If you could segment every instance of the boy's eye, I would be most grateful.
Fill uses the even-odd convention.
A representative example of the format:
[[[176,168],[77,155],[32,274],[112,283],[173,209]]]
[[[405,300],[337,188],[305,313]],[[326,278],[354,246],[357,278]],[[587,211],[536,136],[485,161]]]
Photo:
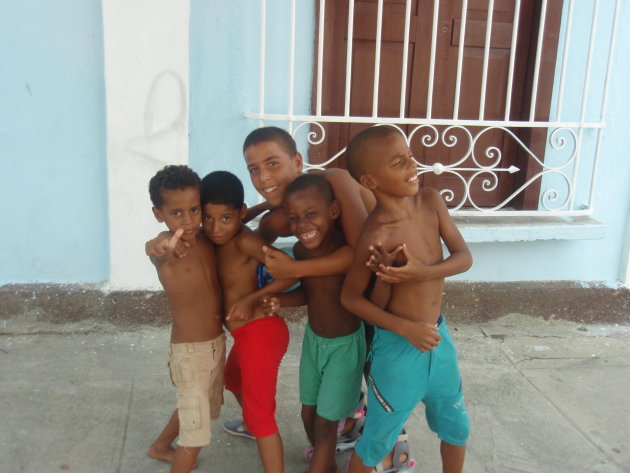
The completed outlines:
[[[231,217],[229,216],[225,216],[221,219],[225,222],[227,222],[231,221]]]
[[[401,160],[396,160],[395,162],[394,160],[393,167],[397,167],[401,165]]]
[[[274,161],[270,161],[269,163],[268,161],[268,166],[270,167],[274,167],[278,165],[278,163]]]
[[[195,207],[190,211],[194,214],[196,214],[200,212],[200,207]]]
[[[317,213],[313,211],[309,212],[305,215],[309,218],[313,218],[316,217]]]
[[[288,217],[289,223],[296,223],[298,222],[298,218],[295,216],[290,216]]]
[[[256,173],[258,170],[258,168],[252,167],[250,168],[249,169],[249,173],[252,174]]]
[[[180,216],[182,212],[179,210],[175,210],[171,212],[171,215],[176,216]]]
[[[211,221],[212,219],[213,218],[209,215],[204,215],[204,217],[203,217],[205,221]]]

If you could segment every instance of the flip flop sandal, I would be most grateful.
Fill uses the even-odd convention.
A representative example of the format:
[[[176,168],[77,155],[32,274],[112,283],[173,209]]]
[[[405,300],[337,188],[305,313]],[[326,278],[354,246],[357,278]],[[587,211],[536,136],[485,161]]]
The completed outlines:
[[[373,473],[409,473],[415,466],[415,460],[411,458],[409,447],[407,442],[408,436],[404,430],[398,438],[393,450],[393,463],[390,467],[384,468],[380,462],[372,472]],[[403,462],[400,458],[404,458]]]

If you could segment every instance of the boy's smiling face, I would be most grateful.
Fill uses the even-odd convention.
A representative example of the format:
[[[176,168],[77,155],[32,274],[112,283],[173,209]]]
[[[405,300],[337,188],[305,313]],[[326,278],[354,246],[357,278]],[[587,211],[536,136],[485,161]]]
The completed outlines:
[[[252,183],[258,192],[274,207],[278,207],[282,205],[284,199],[286,187],[290,183],[302,173],[302,156],[298,153],[293,157],[278,143],[274,141],[265,141],[251,146],[244,151],[245,158]]]
[[[332,201],[329,205],[325,198],[318,189],[313,186],[293,192],[289,195],[285,205],[291,231],[299,240],[306,249],[315,249],[319,247],[329,239],[333,231],[334,221],[339,215],[339,207],[337,201]]]
[[[163,203],[160,207],[153,207],[153,212],[156,219],[160,222],[164,222],[170,231],[175,232],[181,228],[185,229],[180,239],[187,241],[194,241],[201,222],[201,217],[200,194],[199,189],[195,187],[186,187],[188,188],[174,190],[164,189],[160,191],[162,197]]]
[[[374,191],[379,191],[398,196],[411,196],[417,194],[419,185],[417,166],[407,142],[401,135],[393,134],[372,142],[366,157],[368,161],[369,172],[360,178],[363,185]]]
[[[244,205],[240,209],[231,205],[206,203],[203,207],[203,216],[202,223],[204,231],[213,243],[220,245],[227,244],[235,235],[239,233],[242,227],[242,220],[245,216],[248,208]]]

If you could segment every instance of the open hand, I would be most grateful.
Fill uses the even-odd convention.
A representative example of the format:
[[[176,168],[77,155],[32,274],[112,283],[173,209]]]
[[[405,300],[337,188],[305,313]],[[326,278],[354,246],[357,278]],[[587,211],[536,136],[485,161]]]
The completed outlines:
[[[226,320],[249,320],[253,318],[256,307],[256,301],[252,301],[250,298],[246,297],[236,302],[230,309],[226,317]]]
[[[262,310],[265,317],[273,316],[277,316],[280,308],[280,302],[278,297],[274,296],[264,296],[259,299],[258,303],[258,307]]]
[[[267,271],[276,279],[283,279],[296,277],[293,271],[294,260],[284,252],[268,246],[263,246],[262,249],[265,256],[265,266],[267,267]]]

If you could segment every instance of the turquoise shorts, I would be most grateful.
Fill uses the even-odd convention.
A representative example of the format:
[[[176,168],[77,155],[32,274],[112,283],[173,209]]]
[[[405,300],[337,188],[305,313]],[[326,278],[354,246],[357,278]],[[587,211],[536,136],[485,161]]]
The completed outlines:
[[[444,319],[441,315],[438,321],[439,333],[442,337],[438,346],[431,351],[421,352],[404,338],[389,331],[376,327],[370,355],[372,363],[368,384],[368,407],[364,431],[356,446],[356,452],[366,466],[375,466],[391,451],[405,423],[418,403],[422,401],[425,405],[428,425],[442,440],[450,444],[461,446],[466,444],[470,428],[469,416],[465,408],[461,379],[458,367],[455,349]]]
[[[346,336],[331,338],[320,337],[314,333],[309,324],[307,324],[303,340],[299,379],[300,389],[300,400],[303,405],[317,406],[317,415],[332,421],[340,420],[346,417],[355,409],[360,396],[362,375],[366,349],[364,330],[363,324],[354,332]]]

